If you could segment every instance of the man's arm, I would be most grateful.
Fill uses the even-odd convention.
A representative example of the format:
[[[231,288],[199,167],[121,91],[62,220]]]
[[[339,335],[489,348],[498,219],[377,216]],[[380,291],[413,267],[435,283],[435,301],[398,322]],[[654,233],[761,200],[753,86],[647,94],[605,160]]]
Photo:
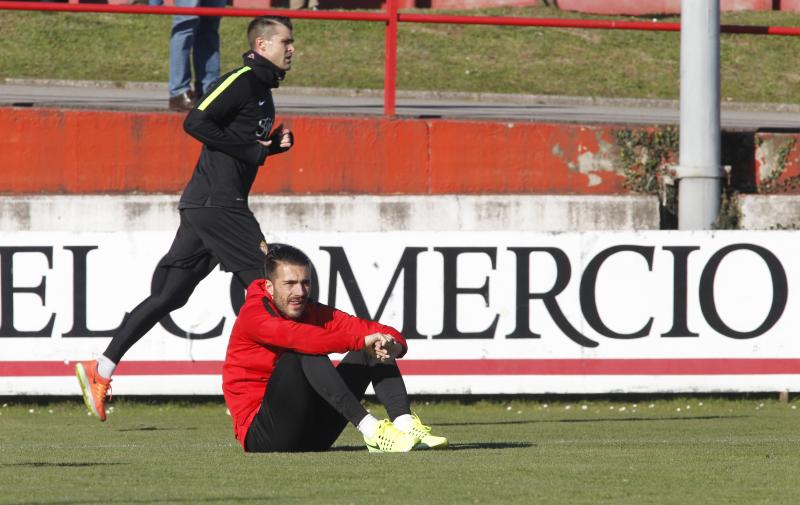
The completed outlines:
[[[402,357],[407,351],[407,344],[401,333],[393,327],[376,322],[359,318],[333,308],[329,307],[332,312],[332,316],[329,321],[324,324],[325,328],[337,331],[341,331],[349,334],[360,335],[382,334],[392,338],[390,339],[401,347],[399,350],[395,349],[395,354],[391,357]],[[385,344],[389,340],[385,338],[380,340]]]
[[[258,166],[263,164],[270,150],[267,146],[260,144],[255,137],[250,141],[243,141],[229,134],[224,128],[220,127],[233,119],[250,97],[249,85],[241,76],[242,70],[231,75],[211,91],[209,95],[197,106],[189,112],[184,121],[184,130],[193,137],[209,147],[223,152],[245,163]]]
[[[266,312],[254,310],[240,315],[236,323],[242,326],[243,335],[263,345],[291,350],[304,354],[319,354],[342,353],[352,350],[360,350],[364,347],[366,334],[356,335],[303,323],[270,315]]]

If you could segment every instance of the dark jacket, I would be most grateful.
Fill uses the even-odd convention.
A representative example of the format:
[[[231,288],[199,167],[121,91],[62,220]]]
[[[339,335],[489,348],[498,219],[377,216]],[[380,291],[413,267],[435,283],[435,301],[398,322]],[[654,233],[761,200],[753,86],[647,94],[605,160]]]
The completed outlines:
[[[180,199],[179,208],[214,207],[247,208],[248,196],[259,167],[263,164],[270,150],[256,141],[268,139],[275,119],[275,110],[270,88],[277,88],[285,73],[269,61],[252,51],[243,54],[244,66],[222,76],[188,115],[184,122],[184,130],[204,144],[193,174]]]

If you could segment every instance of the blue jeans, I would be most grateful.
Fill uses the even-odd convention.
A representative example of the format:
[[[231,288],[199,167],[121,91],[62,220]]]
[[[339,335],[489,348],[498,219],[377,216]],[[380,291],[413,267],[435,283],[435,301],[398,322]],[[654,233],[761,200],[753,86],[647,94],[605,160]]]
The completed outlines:
[[[176,96],[188,91],[192,88],[192,65],[194,69],[195,89],[199,96],[209,90],[220,75],[220,41],[218,32],[220,21],[219,17],[181,16],[174,16],[171,34],[170,43],[169,97]],[[175,7],[226,7],[226,0],[175,0]],[[149,0],[155,2],[160,0]]]

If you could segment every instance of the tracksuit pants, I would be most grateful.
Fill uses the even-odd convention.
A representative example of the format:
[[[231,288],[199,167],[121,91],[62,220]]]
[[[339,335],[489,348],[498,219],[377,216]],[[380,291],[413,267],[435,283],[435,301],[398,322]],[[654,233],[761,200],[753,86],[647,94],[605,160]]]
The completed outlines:
[[[232,272],[244,290],[255,280],[264,277],[263,268],[264,254],[260,249],[260,244],[264,239],[258,224],[252,214],[248,212],[237,212],[219,208],[181,209],[180,216],[180,225],[169,251],[159,262],[152,278],[150,295],[131,311],[125,318],[103,354],[115,363],[119,363],[125,353],[155,325],[173,311],[184,306],[197,286],[220,262],[225,270]]]
[[[322,451],[330,448],[350,421],[355,427],[368,413],[360,402],[371,382],[376,395],[392,420],[401,415],[411,413],[405,384],[395,362],[383,363],[367,355],[365,351],[350,351],[336,367],[326,355],[305,355],[287,351],[281,355],[269,380],[263,402],[248,431],[245,442],[247,452],[275,452]]]

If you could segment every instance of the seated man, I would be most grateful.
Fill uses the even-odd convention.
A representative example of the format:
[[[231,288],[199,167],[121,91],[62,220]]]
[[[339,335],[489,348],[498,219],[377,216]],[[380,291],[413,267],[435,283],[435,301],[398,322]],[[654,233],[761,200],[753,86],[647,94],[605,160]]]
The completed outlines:
[[[433,435],[411,411],[405,385],[394,359],[406,353],[407,345],[401,334],[391,327],[352,316],[328,306],[310,301],[311,283],[310,261],[304,253],[292,246],[273,246],[265,257],[265,280],[256,280],[248,288],[245,302],[233,327],[223,368],[223,393],[233,419],[235,436],[247,452],[323,451],[331,447],[349,421],[362,433],[370,452],[405,452],[415,449],[447,447],[447,439]],[[377,421],[360,403],[370,382],[391,420]],[[345,353],[343,360],[335,367],[326,354]]]

